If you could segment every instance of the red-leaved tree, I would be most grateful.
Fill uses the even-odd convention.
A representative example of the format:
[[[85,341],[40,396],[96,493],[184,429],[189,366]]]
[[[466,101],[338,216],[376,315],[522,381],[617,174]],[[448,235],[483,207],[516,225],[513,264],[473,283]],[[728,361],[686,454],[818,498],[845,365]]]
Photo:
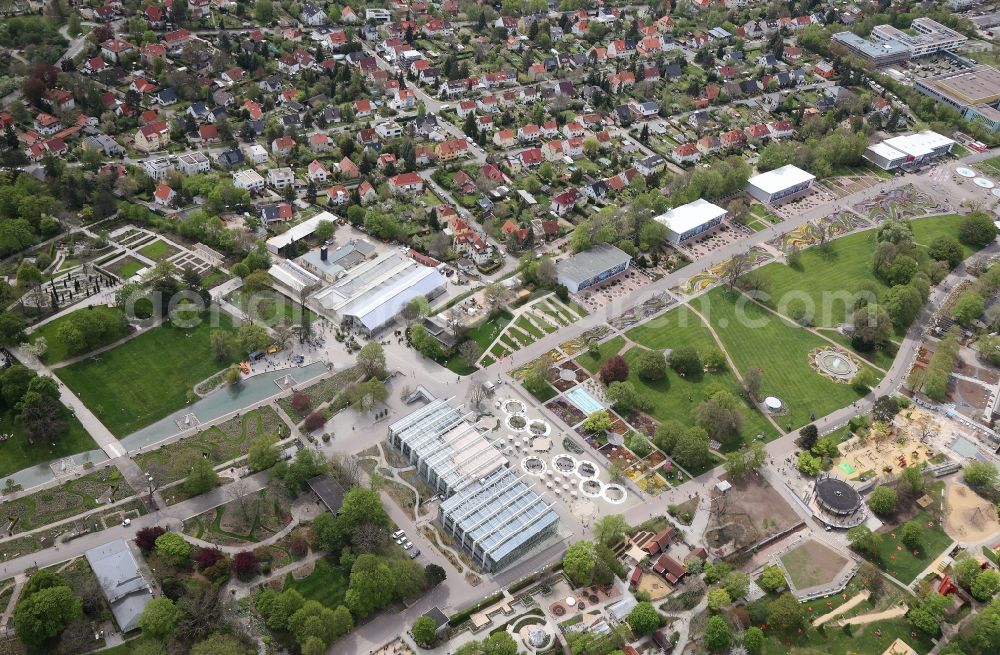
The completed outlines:
[[[289,545],[289,552],[294,558],[299,558],[305,555],[308,549],[307,542],[303,539],[297,537],[292,539]]]
[[[292,397],[291,402],[293,409],[301,414],[307,411],[311,406],[312,402],[311,398],[308,394],[300,393],[295,393]]]
[[[625,359],[619,355],[614,355],[604,362],[600,370],[600,377],[605,384],[609,384],[616,381],[621,382],[627,380],[629,372],[629,366]]]
[[[159,526],[151,526],[137,530],[134,541],[139,548],[144,552],[152,551],[155,546],[155,542],[158,537],[166,533],[166,529]]]
[[[311,432],[318,430],[325,424],[326,420],[325,416],[320,411],[314,411],[305,418],[304,425],[306,431]]]
[[[223,553],[219,548],[202,547],[195,553],[195,560],[200,568],[204,570],[214,565],[225,557]]]
[[[255,554],[250,551],[242,551],[233,556],[233,569],[237,576],[242,580],[248,580],[258,573],[258,560]]]

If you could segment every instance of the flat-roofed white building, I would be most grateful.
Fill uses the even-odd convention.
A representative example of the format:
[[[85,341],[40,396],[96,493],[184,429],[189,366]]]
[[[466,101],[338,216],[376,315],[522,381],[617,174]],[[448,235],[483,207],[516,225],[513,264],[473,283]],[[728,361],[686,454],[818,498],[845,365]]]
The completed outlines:
[[[338,220],[336,216],[329,212],[324,211],[292,227],[284,233],[271,238],[266,241],[266,247],[271,253],[278,254],[286,247],[296,242],[313,234],[321,222],[326,221],[334,223]]]
[[[810,188],[815,179],[815,176],[793,165],[788,165],[751,177],[748,181],[746,188],[748,194],[763,203],[771,203],[788,198]]]
[[[667,230],[667,237],[670,242],[676,244],[703,233],[721,224],[728,213],[725,209],[703,199],[699,199],[669,210],[654,219],[665,226]]]
[[[263,177],[253,169],[246,169],[244,170],[236,171],[232,173],[233,185],[237,188],[244,189],[251,192],[259,192],[263,190],[265,186],[265,181]]]
[[[303,292],[308,292],[320,285],[320,279],[299,265],[289,260],[284,260],[272,265],[267,272],[275,282],[292,294],[298,300]]]
[[[346,271],[337,281],[315,293],[314,298],[324,310],[332,314],[342,322],[356,327],[366,334],[374,334],[394,321],[408,303],[418,297],[434,298],[444,292],[447,280],[437,269],[425,266],[396,251],[388,251],[373,259],[362,262]]]
[[[918,165],[935,158],[947,155],[955,143],[953,139],[929,130],[907,135],[903,135],[887,139],[880,144],[899,152],[906,158],[900,165],[905,164]]]
[[[192,151],[178,156],[178,167],[185,175],[192,175],[210,170],[210,160],[205,154],[199,151]]]

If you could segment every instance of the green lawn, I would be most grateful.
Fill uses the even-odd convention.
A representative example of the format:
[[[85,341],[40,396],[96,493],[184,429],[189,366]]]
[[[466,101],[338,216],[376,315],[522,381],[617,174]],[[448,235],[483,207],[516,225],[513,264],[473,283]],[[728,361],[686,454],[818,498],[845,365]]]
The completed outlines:
[[[793,268],[779,262],[770,263],[758,269],[769,279],[768,291],[772,299],[768,304],[787,315],[787,303],[794,299],[810,299],[814,314],[812,324],[818,326],[834,326],[843,323],[853,303],[853,296],[865,282],[873,284],[880,298],[887,289],[871,272],[871,262],[875,247],[875,230],[867,230],[833,240],[826,249],[812,247],[800,252],[800,266]],[[942,215],[910,220],[916,243],[928,246],[935,238],[944,235],[957,236],[959,215]],[[966,258],[977,250],[963,244]]]
[[[851,633],[846,633],[843,629],[830,626],[821,631],[809,628],[803,635],[778,635],[771,631],[765,631],[766,637],[762,651],[763,655],[840,655],[877,654],[885,651],[897,638],[901,638],[920,654],[928,653],[935,644],[919,630],[916,637],[912,636],[913,628],[905,618],[899,618],[862,625],[852,626]]]
[[[123,437],[183,407],[190,399],[194,385],[223,368],[212,356],[210,334],[215,329],[232,330],[229,316],[219,313],[221,325],[214,329],[206,319],[191,329],[178,328],[169,324],[154,328],[115,348],[96,356],[57,370],[57,374],[117,437]]]
[[[176,250],[160,239],[158,239],[140,248],[138,252],[155,261],[158,261],[172,255]]]
[[[625,339],[620,336],[616,336],[599,345],[600,356],[595,359],[589,352],[585,352],[577,357],[576,362],[592,374],[596,374],[599,370],[604,361],[621,350],[625,343]]]
[[[472,329],[466,334],[466,338],[470,339],[479,344],[482,349],[486,351],[511,320],[513,316],[508,312],[504,311]],[[459,353],[455,352],[441,363],[450,370],[459,375],[468,375],[478,369],[466,363]]]
[[[0,411],[0,434],[11,434],[12,438],[0,442],[0,476],[4,476],[43,462],[65,457],[98,448],[95,443],[76,417],[63,406],[62,411],[67,427],[66,432],[51,443],[36,440],[34,444],[29,443],[28,438],[20,424],[15,419],[16,412],[10,408]]]
[[[531,335],[535,339],[541,339],[544,335],[541,329],[529,321],[526,316],[522,315],[517,318],[514,323],[515,325]]]
[[[913,230],[915,243],[927,246],[935,239],[940,236],[951,236],[958,238],[959,223],[964,216],[956,214],[942,215],[916,219],[910,221]],[[962,243],[964,254],[966,258],[979,250]]]
[[[284,589],[293,588],[300,592],[306,600],[316,600],[328,608],[333,609],[342,604],[348,585],[350,570],[335,564],[328,558],[316,559],[314,571],[302,580],[294,580],[289,573],[285,580]]]
[[[280,293],[270,289],[250,294],[241,289],[228,298],[231,302],[245,312],[249,313],[254,319],[272,327],[282,322],[300,326],[303,321],[303,309],[301,305]],[[312,325],[318,320],[318,316],[311,310],[305,309]]]
[[[719,287],[696,299],[702,314],[710,319],[726,349],[741,372],[759,366],[763,371],[762,395],[778,396],[788,409],[788,413],[777,420],[784,426],[789,423],[793,429],[809,423],[812,411],[819,417],[854,402],[859,396],[849,384],[836,383],[822,376],[811,367],[808,356],[810,351],[818,347],[828,347],[828,343],[810,332],[781,319],[743,296],[733,294],[724,288]],[[881,375],[873,371],[880,380]]]
[[[137,273],[141,270],[148,267],[143,262],[130,258],[120,269],[118,272],[119,277],[124,280],[127,280]]]
[[[725,388],[737,397],[742,398],[740,386],[733,372],[729,369],[696,377],[692,376],[682,377],[668,368],[666,379],[654,382],[645,382],[630,370],[629,378],[638,392],[650,405],[649,414],[660,421],[671,419],[689,423],[692,410],[718,388]],[[688,307],[680,306],[666,312],[649,323],[630,330],[626,335],[637,343],[659,350],[673,345],[688,344],[700,349],[718,347],[707,327]],[[763,431],[768,439],[777,436],[777,432],[761,413],[748,403],[743,402],[744,427],[743,432],[744,441],[748,441]],[[642,351],[638,346],[627,351],[624,356],[631,366]],[[723,450],[735,449],[739,443],[723,444]]]
[[[769,263],[759,269],[769,282],[768,290],[773,300],[768,304],[787,314],[786,303],[795,298],[803,300],[808,297],[814,312],[813,324],[819,326],[835,326],[844,322],[849,311],[853,311],[853,296],[861,287],[861,282],[873,282],[877,287],[879,296],[887,290],[886,286],[877,281],[871,272],[871,264],[875,246],[875,231],[865,231],[834,240],[824,249],[813,247],[800,252],[800,267],[793,268],[780,262]]]
[[[913,519],[924,528],[921,548],[916,555],[899,541],[898,532],[894,539],[892,529],[883,533],[880,543],[880,567],[905,584],[909,584],[951,544],[951,539],[935,521],[933,527],[927,527],[932,518],[929,514],[921,511]]]
[[[71,356],[65,343],[58,335],[60,327],[69,323],[73,315],[79,312],[93,312],[104,315],[113,320],[119,319],[122,314],[121,310],[104,306],[97,305],[80,309],[48,322],[37,329],[28,338],[33,343],[40,337],[44,337],[47,344],[47,349],[43,357],[44,362],[51,364],[66,360]],[[123,336],[124,334],[112,335],[108,341],[95,345],[95,350]]]

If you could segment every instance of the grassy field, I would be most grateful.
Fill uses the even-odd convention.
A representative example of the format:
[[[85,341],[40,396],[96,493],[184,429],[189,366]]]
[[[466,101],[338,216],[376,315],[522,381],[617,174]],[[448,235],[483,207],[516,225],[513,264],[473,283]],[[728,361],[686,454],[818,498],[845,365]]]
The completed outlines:
[[[303,307],[277,291],[267,290],[251,294],[241,289],[232,295],[229,299],[236,306],[252,315],[255,319],[269,326],[273,326],[283,322],[298,325],[303,323]],[[315,323],[319,317],[311,310],[305,309],[309,316],[310,322]]]
[[[98,305],[80,309],[53,320],[41,326],[28,337],[33,344],[39,337],[45,337],[47,348],[42,360],[49,364],[63,361],[71,356],[66,345],[58,335],[60,327],[69,323],[72,316],[78,312],[93,312],[106,315],[110,318],[118,319],[122,314],[121,310]],[[114,335],[109,341],[95,345],[95,350],[125,335]]]
[[[306,600],[316,600],[332,610],[342,604],[348,585],[350,570],[335,564],[328,558],[316,559],[314,571],[302,580],[294,580],[289,573],[284,584],[284,589],[293,588],[300,592]]]
[[[513,317],[509,312],[503,311],[472,329],[466,334],[466,338],[475,341],[485,352],[501,333]],[[466,363],[459,353],[457,351],[440,363],[456,374],[465,375],[474,372],[477,368]]]
[[[893,531],[883,532],[880,544],[880,567],[905,584],[909,584],[951,544],[951,539],[935,521],[932,528],[927,525],[933,518],[925,512],[920,512],[912,519],[925,528],[922,534],[922,546],[915,555],[897,539],[892,537]]]
[[[958,238],[959,225],[963,216],[956,214],[942,215],[916,219],[909,221],[913,229],[915,243],[927,246],[939,236],[951,236]],[[965,257],[969,257],[979,249],[962,244]]]
[[[67,427],[66,432],[51,443],[40,441],[30,443],[22,427],[15,419],[16,412],[10,408],[0,410],[0,434],[10,434],[14,437],[0,442],[0,476],[4,476],[43,462],[65,457],[97,448],[95,443],[76,417],[63,406],[62,411]]]
[[[813,324],[819,326],[835,326],[843,322],[853,303],[851,296],[859,290],[862,282],[875,282],[879,296],[888,288],[875,279],[871,272],[871,263],[875,247],[874,230],[851,235],[832,241],[827,249],[810,248],[800,252],[800,264],[796,269],[776,261],[759,269],[769,282],[768,290],[773,300],[768,304],[787,314],[786,303],[797,298],[812,305],[814,313]]]
[[[762,651],[762,655],[836,655],[875,654],[884,652],[897,638],[901,638],[921,655],[929,652],[934,645],[932,641],[918,630],[913,637],[913,628],[905,618],[900,618],[861,625],[853,626],[850,635],[840,628],[828,627],[821,632],[812,628],[800,635],[781,636],[767,631]]]
[[[707,316],[722,340],[726,349],[741,372],[758,366],[763,369],[762,395],[779,397],[788,409],[788,414],[778,419],[781,424],[797,428],[809,422],[811,413],[821,416],[852,403],[859,397],[850,385],[836,383],[822,376],[810,366],[808,355],[813,348],[829,346],[827,342],[807,331],[781,319],[742,296],[736,296],[721,286],[695,300],[703,316]]]
[[[589,352],[585,352],[577,357],[576,362],[593,374],[597,373],[604,361],[620,351],[625,343],[625,339],[620,336],[616,336],[599,345],[599,355],[596,359]]]
[[[223,368],[212,356],[210,334],[215,329],[232,330],[229,316],[220,313],[220,326],[214,329],[207,320],[191,329],[182,329],[169,324],[154,328],[115,348],[99,355],[59,369],[57,374],[116,436],[123,437],[183,407],[191,398],[193,386]]]
[[[158,261],[174,254],[178,251],[161,240],[158,239],[139,249],[140,253],[153,260]]]
[[[692,410],[718,388],[725,388],[737,397],[742,399],[740,386],[733,372],[728,370],[695,376],[682,377],[668,368],[666,379],[654,382],[645,382],[630,370],[629,378],[638,392],[650,405],[649,414],[660,421],[672,419],[690,423]],[[670,310],[649,323],[630,330],[626,335],[635,342],[654,349],[661,350],[671,345],[688,344],[700,350],[718,347],[707,327],[689,308],[682,306]],[[763,431],[768,439],[777,436],[777,432],[761,413],[748,403],[743,402],[744,423],[743,436],[747,442]],[[637,347],[627,351],[623,356],[631,365],[643,350]],[[722,445],[725,450],[733,449],[738,446],[739,442]]]

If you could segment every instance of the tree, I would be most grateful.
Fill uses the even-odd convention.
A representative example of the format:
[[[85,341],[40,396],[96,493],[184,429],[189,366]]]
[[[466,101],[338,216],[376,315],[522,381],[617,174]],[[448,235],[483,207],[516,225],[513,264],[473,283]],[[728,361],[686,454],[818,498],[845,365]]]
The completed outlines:
[[[786,586],[786,581],[782,570],[777,565],[770,565],[764,568],[757,580],[757,584],[766,591],[772,593]]]
[[[731,641],[729,625],[721,616],[712,616],[709,620],[706,626],[704,640],[705,646],[711,652],[717,652],[725,650],[729,648]]]
[[[411,633],[417,644],[423,647],[429,647],[434,641],[436,637],[436,625],[433,619],[428,616],[420,616],[414,623],[411,629]]]
[[[297,452],[293,461],[285,467],[276,466],[274,475],[282,480],[287,488],[294,494],[300,493],[307,485],[307,481],[311,478],[324,473],[328,470],[326,462],[316,450],[304,447]]]
[[[623,382],[612,382],[609,386],[607,392],[607,397],[612,406],[620,412],[627,412],[634,409],[645,409],[646,404],[645,400],[641,397],[631,382],[627,381]]]
[[[903,328],[909,326],[918,314],[923,303],[923,299],[917,288],[911,284],[900,284],[892,287],[887,291],[882,300],[882,305],[896,328]]]
[[[795,442],[804,449],[810,449],[816,442],[818,438],[818,428],[813,424],[809,424],[800,429],[799,434],[799,439]]]
[[[893,513],[896,509],[897,499],[896,491],[892,488],[880,485],[868,496],[868,503],[873,512],[880,515],[885,515]]]
[[[171,635],[176,627],[180,612],[171,599],[164,596],[150,600],[146,605],[138,619],[137,624],[142,631],[143,636],[159,639],[165,639]]]
[[[381,344],[377,341],[370,341],[357,353],[356,362],[361,371],[362,375],[366,378],[375,378],[382,379],[385,375],[385,370],[386,362],[384,350]]]
[[[25,323],[18,317],[14,314],[9,312],[0,313],[0,345],[5,346],[11,346],[19,344],[24,338]]]
[[[636,604],[627,617],[627,621],[629,625],[636,634],[642,636],[650,635],[660,627],[661,623],[661,618],[653,605],[650,602],[644,601]]]
[[[151,526],[138,529],[134,541],[139,548],[145,553],[152,551],[156,544],[156,540],[162,535],[166,533],[166,529],[160,526]]]
[[[745,254],[737,254],[725,262],[722,273],[722,277],[726,284],[730,289],[734,289],[739,281],[750,267],[750,258]]]
[[[873,557],[878,556],[881,537],[863,525],[848,529],[847,536],[848,542],[852,548],[860,552],[865,553]]]
[[[190,556],[190,545],[179,534],[172,532],[166,532],[155,540],[155,550],[158,555],[169,559],[178,564],[185,562]]]
[[[512,299],[512,295],[509,287],[501,282],[495,282],[486,286],[483,291],[483,301],[491,317],[506,309]]]
[[[255,472],[269,469],[279,462],[280,452],[277,446],[277,438],[272,435],[263,435],[253,440],[248,451],[248,463],[251,470]]]
[[[370,554],[361,554],[355,561],[352,567],[347,591],[345,595],[345,603],[354,615],[363,618],[389,604],[393,599],[395,583],[391,569],[382,557]]]
[[[345,494],[340,513],[339,518],[348,529],[352,530],[359,526],[366,524],[373,524],[383,527],[389,526],[389,519],[382,505],[381,498],[375,491],[362,487],[354,487]]]
[[[82,600],[75,596],[70,587],[65,585],[44,588],[30,595],[23,595],[18,602],[13,614],[14,627],[18,638],[26,645],[33,648],[41,646],[45,642],[59,635],[68,625],[82,616]]]
[[[242,551],[235,554],[233,558],[233,569],[239,579],[245,581],[250,579],[257,574],[259,566],[257,557],[252,551]]]
[[[428,564],[425,568],[425,583],[428,588],[432,588],[443,582],[446,578],[446,571],[440,566],[436,564]]]
[[[980,610],[973,620],[973,627],[970,642],[980,653],[984,654],[1000,652],[1000,599],[994,599],[988,606]]]
[[[703,371],[703,366],[699,355],[696,349],[688,345],[681,345],[671,352],[669,364],[677,373],[683,376],[694,375],[700,375]]]
[[[605,410],[599,410],[591,413],[583,423],[581,427],[587,432],[593,434],[601,434],[607,431],[612,426],[612,420],[610,414]]]
[[[961,241],[969,245],[981,247],[987,245],[995,239],[997,234],[997,229],[991,217],[983,212],[974,212],[965,216],[962,220],[959,226],[959,237]]]
[[[985,304],[984,298],[978,293],[974,291],[966,291],[960,295],[952,307],[951,314],[958,322],[965,326],[969,326],[974,320],[978,319],[983,312]]]
[[[925,597],[907,613],[907,618],[911,625],[933,637],[940,635],[940,626],[944,619],[946,611],[951,604],[951,600],[937,593],[932,592]]]
[[[911,550],[916,550],[920,548],[923,534],[923,529],[921,525],[915,521],[910,520],[904,523],[900,530],[900,541]]]
[[[682,466],[688,469],[699,469],[707,463],[711,457],[708,434],[701,427],[693,426],[684,430],[678,437],[671,454],[677,461]]]
[[[468,338],[459,345],[458,350],[462,358],[468,366],[473,367],[483,353],[483,349],[478,342]]]
[[[969,591],[982,571],[979,562],[975,559],[971,557],[967,557],[956,562],[953,567],[953,577],[959,585]]]
[[[743,416],[739,409],[739,400],[729,392],[725,390],[719,390],[709,398],[699,403],[695,408],[692,415],[699,426],[706,430],[711,438],[718,441],[725,441],[739,436],[743,428]]]
[[[195,462],[182,487],[185,492],[191,496],[203,494],[218,486],[219,482],[219,476],[215,471],[210,461],[204,458],[199,458]]]
[[[937,261],[943,261],[947,263],[949,268],[953,268],[963,261],[964,257],[964,251],[961,244],[955,237],[948,235],[942,235],[933,240],[928,249],[928,253],[931,258]]]
[[[789,632],[802,626],[805,621],[804,609],[799,601],[791,593],[786,592],[768,606],[767,623],[780,632]]]
[[[998,472],[996,466],[990,462],[983,462],[974,460],[967,463],[963,468],[963,478],[969,485],[975,489],[987,492],[991,492],[997,488],[998,478]]]
[[[622,514],[609,514],[598,519],[593,529],[597,541],[607,546],[613,546],[622,540],[627,533],[629,526]]]
[[[761,390],[763,383],[763,370],[759,367],[752,367],[745,372],[744,377],[744,383],[743,385],[746,396],[752,402],[759,402],[761,395]]]
[[[264,326],[252,323],[245,323],[238,328],[238,340],[244,352],[249,353],[259,350],[265,349],[271,342],[271,337]]]
[[[610,384],[613,382],[621,382],[627,380],[629,373],[629,366],[625,359],[619,355],[613,355],[602,364],[599,374],[602,380],[606,384]]]
[[[743,641],[743,645],[751,655],[759,655],[763,647],[764,639],[764,633],[758,626],[752,626],[744,632]]]
[[[707,597],[708,608],[714,612],[719,612],[733,603],[730,595],[724,588],[714,588],[709,591]]]
[[[884,395],[877,398],[873,405],[873,417],[875,421],[885,423],[890,423],[899,411],[899,406],[895,399],[888,395]]]
[[[582,540],[570,546],[563,558],[563,570],[573,583],[579,585],[590,584],[592,580],[596,561],[593,542]]]
[[[990,568],[983,571],[976,579],[971,588],[971,594],[978,600],[984,602],[992,598],[1000,588],[1000,572],[993,568]]]
[[[738,599],[744,597],[748,592],[750,583],[750,579],[748,575],[739,571],[732,571],[726,575],[722,582],[723,587],[733,599]]]
[[[273,20],[273,6],[271,0],[257,0],[254,4],[254,16],[256,23],[263,25],[269,25]]]
[[[666,375],[666,361],[662,353],[658,351],[643,349],[637,358],[634,365],[636,372],[641,379],[648,382],[662,380]]]

